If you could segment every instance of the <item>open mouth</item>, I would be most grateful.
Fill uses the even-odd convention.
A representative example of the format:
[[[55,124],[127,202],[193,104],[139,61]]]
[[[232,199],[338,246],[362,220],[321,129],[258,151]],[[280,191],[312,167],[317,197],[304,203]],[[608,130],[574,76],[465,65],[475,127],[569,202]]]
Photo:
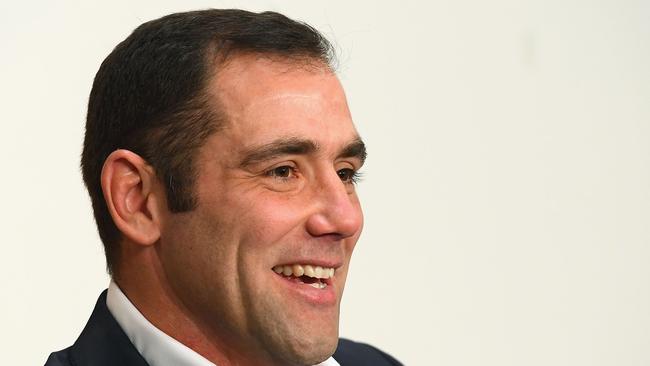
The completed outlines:
[[[323,289],[330,285],[335,272],[335,268],[329,268],[325,267],[299,264],[293,264],[291,265],[280,265],[273,267],[273,271],[279,275],[283,276],[286,279],[295,282],[311,286],[318,289]]]

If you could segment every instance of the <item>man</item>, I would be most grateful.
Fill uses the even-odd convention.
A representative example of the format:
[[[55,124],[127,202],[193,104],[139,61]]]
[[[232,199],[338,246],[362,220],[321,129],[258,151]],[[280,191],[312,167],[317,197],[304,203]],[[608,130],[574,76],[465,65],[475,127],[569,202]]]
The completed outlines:
[[[141,25],[106,58],[96,76],[89,101],[82,167],[112,280],[108,290],[102,294],[88,323],[75,345],[51,355],[46,365],[398,365],[398,361],[370,346],[338,339],[339,306],[352,251],[362,230],[362,214],[355,188],[356,176],[366,157],[365,148],[352,123],[343,90],[332,69],[332,47],[316,30],[276,13],[252,13],[239,10],[208,10],[174,14]]]

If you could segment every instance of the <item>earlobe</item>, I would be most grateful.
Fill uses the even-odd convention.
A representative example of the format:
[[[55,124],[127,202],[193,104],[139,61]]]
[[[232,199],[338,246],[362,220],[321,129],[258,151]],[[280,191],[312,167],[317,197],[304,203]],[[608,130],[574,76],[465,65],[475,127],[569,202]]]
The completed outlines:
[[[155,172],[140,156],[128,150],[119,149],[111,153],[105,161],[101,175],[101,185],[107,206],[115,224],[125,237],[140,245],[151,245],[158,241],[160,234],[160,216],[157,193],[154,189],[156,182]]]

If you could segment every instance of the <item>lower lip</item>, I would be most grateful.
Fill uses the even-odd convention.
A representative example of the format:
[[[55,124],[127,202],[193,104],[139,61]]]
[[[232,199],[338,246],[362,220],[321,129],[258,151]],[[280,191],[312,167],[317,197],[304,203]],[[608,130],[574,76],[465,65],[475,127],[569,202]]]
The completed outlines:
[[[326,306],[331,306],[336,304],[337,297],[334,289],[334,285],[333,281],[324,288],[322,289],[318,289],[304,283],[290,280],[273,272],[271,274],[285,287],[296,296],[313,305]]]

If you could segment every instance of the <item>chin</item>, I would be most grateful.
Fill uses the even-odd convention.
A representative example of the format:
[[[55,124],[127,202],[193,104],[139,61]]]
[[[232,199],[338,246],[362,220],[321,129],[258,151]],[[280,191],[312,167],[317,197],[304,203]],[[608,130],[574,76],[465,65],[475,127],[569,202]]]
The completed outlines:
[[[315,322],[302,316],[302,319],[290,319],[293,321],[285,321],[276,318],[274,322],[264,321],[254,332],[269,356],[275,360],[274,364],[281,365],[297,365],[313,366],[329,358],[335,352],[338,342],[338,316],[333,322]]]
[[[294,344],[286,344],[284,348],[284,354],[280,355],[282,364],[289,365],[312,366],[320,363],[332,356],[336,349],[338,341],[338,337],[327,337],[312,341],[301,340],[293,343]],[[275,353],[277,354],[280,348],[276,348]]]
[[[301,293],[285,286],[286,280],[281,279],[261,288],[256,292],[251,290],[246,294],[253,294],[244,298],[244,307],[248,321],[248,334],[256,339],[261,351],[277,365],[300,365],[313,366],[329,358],[335,351],[338,343],[339,325],[339,306],[340,292],[334,295],[334,304],[320,303]]]

